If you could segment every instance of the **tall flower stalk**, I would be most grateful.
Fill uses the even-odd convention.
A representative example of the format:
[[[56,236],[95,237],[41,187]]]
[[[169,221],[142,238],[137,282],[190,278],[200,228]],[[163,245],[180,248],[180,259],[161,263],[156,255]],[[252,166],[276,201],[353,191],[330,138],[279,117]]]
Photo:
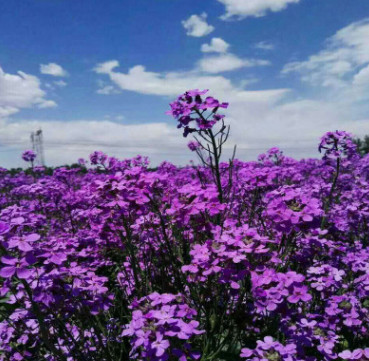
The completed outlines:
[[[173,116],[178,122],[178,128],[183,128],[183,136],[186,137],[190,134],[193,134],[196,141],[189,144],[190,149],[196,152],[204,166],[210,168],[218,191],[219,202],[223,203],[224,199],[224,193],[222,183],[222,177],[220,167],[220,160],[222,153],[222,149],[229,136],[230,130],[230,125],[226,126],[224,121],[225,115],[217,113],[219,110],[228,108],[228,103],[222,103],[218,100],[210,96],[204,97],[208,90],[201,91],[196,89],[188,91],[178,97],[177,100],[170,104],[171,110],[167,113]],[[205,156],[202,152],[205,151]]]

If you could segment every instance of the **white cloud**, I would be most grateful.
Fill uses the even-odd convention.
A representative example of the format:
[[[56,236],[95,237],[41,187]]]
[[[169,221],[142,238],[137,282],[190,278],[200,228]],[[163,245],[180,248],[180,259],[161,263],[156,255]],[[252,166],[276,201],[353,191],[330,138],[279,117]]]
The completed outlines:
[[[63,80],[57,80],[59,81],[54,81],[54,84],[59,87],[63,87],[67,86],[67,83]]]
[[[343,89],[362,82],[366,79],[366,72],[365,67],[369,65],[369,18],[364,20],[354,23],[340,30],[333,36],[327,40],[325,48],[316,54],[310,56],[307,60],[288,63],[284,68],[282,72],[285,74],[295,72],[301,74],[301,80],[315,85],[339,89]]]
[[[274,44],[271,43],[266,41],[262,41],[257,43],[254,45],[255,48],[263,50],[273,50],[275,48]]]
[[[211,52],[222,53],[226,53],[228,50],[230,46],[229,44],[222,39],[220,38],[212,38],[210,44],[203,44],[201,48],[201,51],[207,53]]]
[[[103,74],[107,74],[112,82],[121,89],[135,92],[143,94],[159,95],[163,96],[175,96],[190,88],[203,88],[232,89],[232,83],[227,79],[220,76],[202,76],[197,73],[191,72],[177,72],[159,73],[147,71],[145,67],[141,65],[137,65],[131,68],[125,73],[114,71],[115,67],[109,67],[104,64],[115,63],[116,68],[119,64],[117,61],[108,61],[110,62],[100,64],[95,68],[98,73]]]
[[[137,65],[129,69],[127,73],[115,71],[115,67],[119,67],[119,62],[115,61],[109,61],[106,63],[98,64],[94,71],[103,74],[102,68],[113,83],[123,90],[132,91],[137,93],[153,95],[168,96],[176,96],[188,89],[201,88],[206,89],[208,88],[219,94],[231,94],[237,92],[243,93],[243,89],[236,88],[229,79],[219,75],[207,75],[196,70],[188,72],[167,72],[159,73],[147,71],[145,67],[141,65]],[[114,67],[104,65],[114,63]]]
[[[119,94],[120,92],[114,86],[110,85],[106,85],[100,88],[96,91],[97,93],[102,95]]]
[[[357,86],[369,86],[369,65],[367,65],[367,66],[363,68],[356,74],[355,75],[353,79],[353,84]]]
[[[115,86],[106,82],[101,79],[97,79],[98,88],[96,91],[97,94],[104,95],[119,94],[121,91]],[[115,67],[119,66],[119,64],[116,60],[111,62],[100,63],[92,70],[99,74],[106,74],[112,71]]]
[[[6,118],[13,114],[17,113],[19,110],[19,109],[14,107],[8,106],[0,106],[0,121],[2,118]]]
[[[240,58],[233,54],[222,54],[217,56],[209,56],[204,58],[199,61],[198,65],[201,71],[209,73],[219,73],[239,69],[245,67],[263,66],[270,65],[270,61],[255,59],[244,59]]]
[[[222,16],[223,19],[236,18],[240,19],[248,17],[260,17],[266,15],[268,11],[274,12],[278,12],[285,9],[289,4],[299,3],[300,0],[217,0],[221,3],[225,5],[226,14]]]
[[[208,24],[206,18],[207,20],[207,15],[208,14],[204,13],[200,15],[194,15],[190,16],[187,20],[182,21],[183,28],[184,27],[187,31],[187,35],[190,36],[197,37],[201,37],[205,36],[209,34],[215,29],[214,26]]]
[[[40,81],[36,76],[30,75],[20,71],[16,74],[5,73],[0,66],[0,118],[8,116],[17,112],[22,108],[28,108],[33,106],[37,106],[40,108],[55,106],[56,102],[45,99],[46,93],[42,90]]]
[[[51,100],[46,100],[42,102],[37,106],[40,108],[50,108],[57,107],[57,103],[55,101]]]
[[[40,64],[40,71],[42,74],[51,75],[57,77],[64,77],[68,75],[67,71],[65,70],[59,65],[55,63],[51,63],[47,64]]]
[[[96,73],[103,74],[107,74],[117,67],[119,66],[119,62],[116,60],[110,60],[112,61],[107,61],[99,64],[93,69]]]
[[[304,157],[319,157],[317,150],[320,137],[327,131],[346,130],[360,137],[369,132],[369,118],[356,119],[350,114],[352,109],[337,102],[319,101],[305,99],[296,101],[291,101],[281,104],[269,104],[263,109],[248,105],[238,107],[234,109],[230,108],[230,119],[232,126],[230,141],[237,143],[240,149],[245,149],[245,153],[250,153],[256,156],[253,150],[262,148],[266,149],[272,146],[278,146],[287,154],[295,158]]]

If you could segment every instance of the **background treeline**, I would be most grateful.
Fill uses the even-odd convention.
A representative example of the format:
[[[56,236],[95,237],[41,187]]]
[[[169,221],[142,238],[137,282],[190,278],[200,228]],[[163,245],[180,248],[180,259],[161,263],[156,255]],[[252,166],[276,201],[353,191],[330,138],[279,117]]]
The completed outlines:
[[[357,138],[354,141],[357,146],[359,151],[361,155],[364,155],[369,153],[369,135],[366,135],[363,139]]]

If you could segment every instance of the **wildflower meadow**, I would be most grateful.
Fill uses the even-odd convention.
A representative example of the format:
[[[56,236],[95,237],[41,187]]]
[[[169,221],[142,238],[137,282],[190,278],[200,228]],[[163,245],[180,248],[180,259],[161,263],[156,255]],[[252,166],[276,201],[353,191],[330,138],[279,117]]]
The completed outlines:
[[[55,168],[51,174],[33,164],[36,154],[30,150],[22,154],[29,169],[14,174],[0,168],[0,361],[120,361],[129,360],[152,361],[192,360],[209,361],[270,361],[369,360],[369,156],[360,155],[350,134],[343,131],[333,131],[323,135],[318,145],[321,159],[295,160],[286,156],[277,148],[272,148],[252,163],[236,159],[236,148],[230,160],[223,157],[224,145],[232,133],[224,113],[229,105],[210,96],[207,91],[192,90],[181,95],[171,104],[168,113],[189,142],[187,151],[198,158],[200,164],[181,167],[165,162],[156,168],[150,168],[148,159],[142,156],[122,161],[96,150],[88,161],[81,159],[78,167]]]

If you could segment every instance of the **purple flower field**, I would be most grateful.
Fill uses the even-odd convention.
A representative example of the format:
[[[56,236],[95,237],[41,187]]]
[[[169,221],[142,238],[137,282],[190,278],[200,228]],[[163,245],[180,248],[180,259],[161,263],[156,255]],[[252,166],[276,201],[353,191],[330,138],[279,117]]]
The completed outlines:
[[[0,361],[60,361],[180,360],[223,361],[238,360],[266,361],[369,360],[369,156],[360,157],[349,133],[336,131],[325,134],[318,145],[322,159],[295,160],[287,157],[277,148],[271,149],[254,162],[243,162],[234,157],[228,161],[221,160],[223,145],[231,134],[224,114],[228,105],[208,96],[206,91],[193,90],[185,93],[172,103],[168,113],[174,117],[184,136],[193,137],[189,144],[190,150],[199,157],[200,166],[177,167],[167,162],[154,169],[150,168],[147,158],[139,156],[133,159],[119,160],[97,151],[75,168],[57,168],[51,176],[42,167],[33,167],[34,153],[27,150],[22,157],[31,166],[27,171],[13,174],[4,169],[0,170]]]

